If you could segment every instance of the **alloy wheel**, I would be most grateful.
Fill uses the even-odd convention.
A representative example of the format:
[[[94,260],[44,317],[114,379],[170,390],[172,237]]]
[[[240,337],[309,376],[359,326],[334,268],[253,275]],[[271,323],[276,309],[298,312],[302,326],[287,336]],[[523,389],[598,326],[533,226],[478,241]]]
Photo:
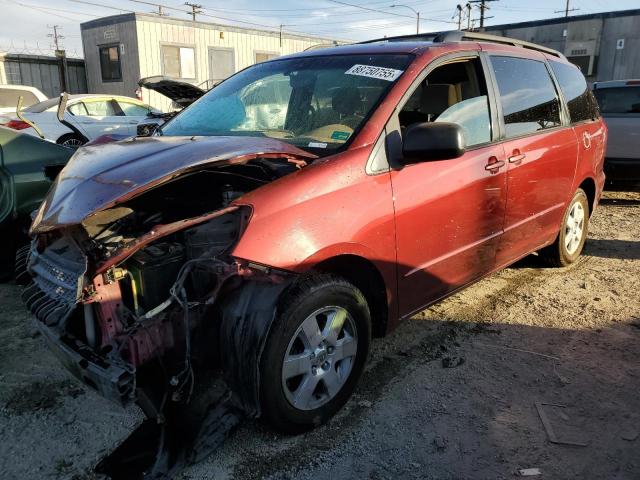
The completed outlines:
[[[285,354],[282,367],[282,384],[286,398],[292,406],[300,410],[312,410],[320,407],[335,397],[349,378],[355,359],[358,344],[357,333],[353,319],[345,308],[334,306],[328,306],[315,311],[304,320],[291,339]]]
[[[576,252],[580,245],[584,234],[585,224],[585,214],[584,209],[581,203],[576,201],[572,206],[567,217],[565,225],[565,234],[564,238],[566,250],[569,255],[573,255]]]

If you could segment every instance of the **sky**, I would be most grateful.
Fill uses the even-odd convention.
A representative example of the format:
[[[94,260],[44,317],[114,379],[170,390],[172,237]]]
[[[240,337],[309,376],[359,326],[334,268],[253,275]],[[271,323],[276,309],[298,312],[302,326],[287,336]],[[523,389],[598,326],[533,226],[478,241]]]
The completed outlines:
[[[457,29],[457,4],[465,4],[466,0],[237,0],[191,0],[202,5],[202,13],[196,16],[200,21],[256,28],[278,30],[282,24],[283,31],[315,35],[336,39],[357,41],[380,37],[416,33],[416,12],[420,13],[420,32]],[[0,50],[18,53],[51,54],[53,47],[53,25],[60,25],[61,46],[67,50],[69,56],[82,57],[80,24],[93,19],[132,11],[158,13],[158,7],[151,4],[165,5],[164,13],[174,18],[188,19],[190,8],[179,0],[0,0]],[[564,16],[565,0],[490,0],[485,25],[504,24]],[[640,0],[570,0],[571,15],[587,14],[605,11],[640,8]],[[477,23],[480,11],[475,6],[470,17]]]

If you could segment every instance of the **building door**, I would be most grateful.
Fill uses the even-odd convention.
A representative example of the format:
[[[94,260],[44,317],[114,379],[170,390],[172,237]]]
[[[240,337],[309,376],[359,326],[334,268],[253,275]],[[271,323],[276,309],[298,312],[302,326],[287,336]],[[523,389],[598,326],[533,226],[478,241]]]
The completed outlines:
[[[210,87],[211,87],[235,73],[235,53],[233,49],[223,48],[210,48],[208,51],[209,75]]]

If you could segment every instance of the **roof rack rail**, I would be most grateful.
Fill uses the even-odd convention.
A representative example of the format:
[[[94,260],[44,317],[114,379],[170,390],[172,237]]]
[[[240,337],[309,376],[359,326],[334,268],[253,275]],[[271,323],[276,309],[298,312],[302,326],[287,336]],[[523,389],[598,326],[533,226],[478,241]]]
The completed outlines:
[[[486,42],[517,46],[533,50],[544,52],[562,58],[566,58],[563,54],[557,50],[522,40],[477,32],[454,30],[452,31],[438,32],[410,35],[381,38],[365,41],[359,43],[371,43],[385,41],[390,42],[413,41],[429,41],[435,43],[470,41]]]

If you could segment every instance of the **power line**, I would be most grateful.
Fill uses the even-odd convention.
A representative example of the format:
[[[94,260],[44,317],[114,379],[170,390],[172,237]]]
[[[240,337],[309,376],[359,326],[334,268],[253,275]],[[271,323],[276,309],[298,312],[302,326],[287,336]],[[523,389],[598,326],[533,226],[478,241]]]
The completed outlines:
[[[488,2],[499,1],[497,0],[469,0],[470,5],[471,4],[479,4],[480,14],[480,29],[484,28],[484,23],[485,19],[491,18],[493,17],[486,17],[485,12],[490,9],[486,4]]]
[[[581,10],[578,8],[571,8],[570,10],[570,0],[566,0],[565,8],[564,13],[565,13],[565,17],[568,17],[569,16],[569,12]],[[560,10],[557,10],[553,12],[556,13],[561,13],[564,11]]]
[[[342,5],[356,8],[368,11],[379,13],[385,13],[383,14],[409,18],[415,18],[412,16],[395,13],[378,9],[370,8],[355,4],[352,4],[338,0],[326,0],[326,1]],[[456,23],[449,20],[436,19],[430,18],[423,18],[420,20],[427,21],[431,21],[447,23]]]
[[[191,13],[192,19],[195,23],[196,19],[196,14],[198,14],[202,13],[202,6],[203,5],[186,2],[185,1],[184,5],[191,7]],[[163,6],[159,5],[158,5],[160,9]]]

